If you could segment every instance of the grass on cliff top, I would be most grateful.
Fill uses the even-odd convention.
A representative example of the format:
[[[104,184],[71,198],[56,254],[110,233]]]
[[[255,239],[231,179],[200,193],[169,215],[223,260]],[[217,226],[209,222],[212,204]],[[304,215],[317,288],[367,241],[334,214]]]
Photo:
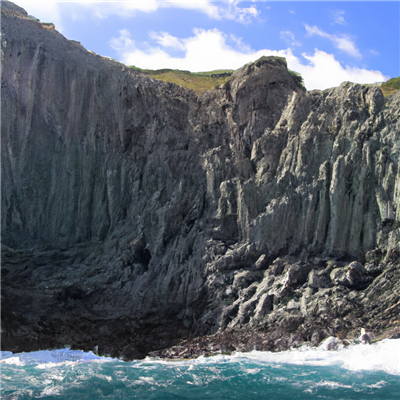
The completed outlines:
[[[216,70],[204,72],[198,72],[194,73],[189,71],[173,69],[164,69],[154,70],[144,69],[134,66],[128,67],[139,71],[144,74],[161,81],[174,83],[180,86],[194,90],[198,95],[217,86],[221,85],[228,81],[235,70]],[[277,60],[283,62],[287,67],[286,59],[282,57],[268,56],[264,56],[255,61],[247,64],[240,68],[244,68],[249,65],[257,63],[258,61],[267,60]],[[296,72],[288,70],[290,74],[294,77],[296,81],[302,88],[305,91],[304,83],[301,75]]]
[[[137,70],[151,77],[162,81],[176,83],[174,84],[194,90],[198,95],[207,90],[209,90],[228,81],[234,70],[218,70],[206,72],[202,72],[194,73],[187,71],[169,69],[151,70],[143,69],[133,66],[129,67],[136,70]]]
[[[394,93],[398,90],[400,89],[400,77],[396,77],[398,78],[393,78],[386,82],[381,85],[380,87],[385,97],[390,95]]]
[[[183,70],[166,69],[152,70],[139,68],[134,66],[130,66],[131,69],[137,70],[153,78],[166,82],[171,82],[183,87],[194,90],[198,95],[217,86],[221,85],[228,81],[235,70],[217,70],[205,72],[199,72],[195,73]],[[394,93],[400,89],[400,77],[396,78],[393,78],[388,81],[381,84],[380,87],[385,97]],[[306,91],[301,75],[296,72],[289,70],[290,74],[297,79],[297,83]],[[280,59],[286,63],[285,59],[281,57],[273,57],[279,59]],[[261,57],[259,60],[264,59],[269,57]],[[380,84],[372,84],[376,86]]]

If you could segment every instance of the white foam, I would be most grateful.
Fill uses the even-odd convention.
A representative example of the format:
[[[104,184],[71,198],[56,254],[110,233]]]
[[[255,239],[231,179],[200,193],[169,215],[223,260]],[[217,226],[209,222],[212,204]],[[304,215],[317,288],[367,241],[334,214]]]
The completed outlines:
[[[67,361],[63,361],[65,362],[56,363],[54,362],[46,363],[41,363],[36,366],[37,369],[43,369],[56,368],[62,366],[69,366],[74,365],[78,362]]]
[[[338,382],[330,381],[322,381],[315,383],[314,386],[327,387],[332,389],[343,388],[351,389],[353,387],[350,385],[346,385]]]
[[[377,382],[377,383],[366,386],[369,388],[377,388],[379,389],[387,385],[388,384],[387,382],[382,380],[382,381]]]
[[[39,397],[40,398],[51,396],[56,396],[60,395],[62,391],[62,387],[60,386],[47,386],[41,393]]]
[[[359,371],[365,370],[370,371],[383,371],[390,374],[400,375],[400,339],[386,339],[373,344],[358,344],[329,351],[323,346],[317,348],[307,347],[274,353],[270,352],[260,352],[254,351],[250,353],[237,353],[232,356],[234,358],[247,358],[264,362],[284,364],[319,366],[338,366],[348,370]]]
[[[174,365],[202,364],[206,363],[208,364],[241,361],[250,361],[267,363],[277,368],[284,364],[316,366],[337,366],[348,370],[359,371],[381,371],[395,375],[400,375],[400,339],[387,339],[371,344],[356,344],[345,347],[339,344],[335,347],[332,346],[333,342],[337,343],[340,341],[331,339],[324,342],[318,347],[303,346],[301,348],[278,352],[270,352],[254,351],[247,353],[238,352],[231,355],[218,355],[208,358],[201,356],[195,360],[177,361],[158,360],[149,358],[145,359],[142,363],[158,363]]]
[[[9,357],[4,359],[4,358],[0,360],[0,363],[12,365],[23,366],[26,364],[20,360],[19,357],[15,357],[11,356]]]
[[[72,365],[77,363],[92,362],[101,362],[114,361],[116,360],[108,357],[99,357],[90,351],[86,352],[75,350],[71,350],[68,348],[57,350],[46,350],[31,352],[16,353],[14,354],[10,352],[2,352],[0,363],[7,364],[11,364],[20,366],[29,365],[36,365],[36,367],[40,369],[53,368],[63,365]]]
[[[193,360],[171,361],[147,358],[145,360],[132,362],[132,367],[144,369],[153,369],[157,363],[173,366],[195,366],[201,364],[209,364],[248,361],[267,363],[278,368],[283,364],[317,366],[335,366],[354,371],[381,371],[395,375],[400,375],[400,339],[385,339],[373,344],[363,344],[351,345],[347,347],[339,346],[337,350],[327,350],[328,346],[324,343],[319,347],[315,348],[307,346],[295,349],[279,352],[271,352],[253,351],[249,353],[242,353],[238,352],[231,355],[218,355],[211,357],[200,357]],[[50,350],[15,354],[8,352],[2,352],[0,362],[4,364],[17,365],[15,366],[34,365],[40,369],[54,368],[63,365],[72,365],[76,363],[119,361],[108,357],[99,357],[92,352],[74,351],[67,348],[60,350]]]

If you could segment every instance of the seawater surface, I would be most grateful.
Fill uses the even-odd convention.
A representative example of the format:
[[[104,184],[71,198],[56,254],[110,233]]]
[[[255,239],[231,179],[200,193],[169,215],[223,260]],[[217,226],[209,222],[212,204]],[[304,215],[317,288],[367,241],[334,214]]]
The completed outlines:
[[[201,357],[193,360],[173,361],[150,359],[128,362],[97,356],[91,352],[74,351],[67,349],[14,354],[2,351],[1,363],[1,398],[6,399],[29,399],[34,398],[57,399],[194,399],[269,399],[311,399],[315,398],[332,399],[400,399],[400,339],[387,339],[374,344],[359,344],[328,352],[323,345],[318,348],[303,347],[299,349],[276,353],[266,352],[237,353],[228,356],[222,355],[207,358]]]

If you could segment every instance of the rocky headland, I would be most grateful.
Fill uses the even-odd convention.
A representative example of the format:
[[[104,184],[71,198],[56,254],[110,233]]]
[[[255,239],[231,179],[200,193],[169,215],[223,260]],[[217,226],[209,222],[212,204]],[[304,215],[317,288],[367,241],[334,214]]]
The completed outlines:
[[[29,17],[24,10],[7,1],[1,1],[1,43],[2,70],[1,109],[2,349],[16,352],[69,346],[128,359],[142,358],[149,354],[167,357],[187,357],[238,350],[281,350],[307,342],[317,344],[330,335],[342,340],[356,338],[364,327],[366,338],[400,337],[400,91],[384,99],[380,88],[348,83],[322,91],[304,91],[299,78],[289,73],[284,59],[264,57],[236,71],[225,84],[198,95],[193,91],[151,78],[111,59],[100,57]]]

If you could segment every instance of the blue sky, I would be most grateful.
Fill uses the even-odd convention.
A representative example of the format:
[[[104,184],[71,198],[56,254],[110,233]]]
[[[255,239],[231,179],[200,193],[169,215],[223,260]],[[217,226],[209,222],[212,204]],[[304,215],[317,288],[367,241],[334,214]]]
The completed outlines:
[[[103,56],[111,57],[126,64],[150,69],[171,68],[194,71],[207,71],[217,69],[235,69],[264,55],[277,55],[286,57],[289,68],[302,74],[307,89],[323,89],[339,85],[343,81],[370,83],[386,80],[400,75],[400,1],[273,1],[135,0],[104,1],[86,0],[61,1],[55,0],[14,0],[17,4],[25,8],[27,12],[45,22],[54,22],[57,28],[66,38],[80,41],[85,48]]]

